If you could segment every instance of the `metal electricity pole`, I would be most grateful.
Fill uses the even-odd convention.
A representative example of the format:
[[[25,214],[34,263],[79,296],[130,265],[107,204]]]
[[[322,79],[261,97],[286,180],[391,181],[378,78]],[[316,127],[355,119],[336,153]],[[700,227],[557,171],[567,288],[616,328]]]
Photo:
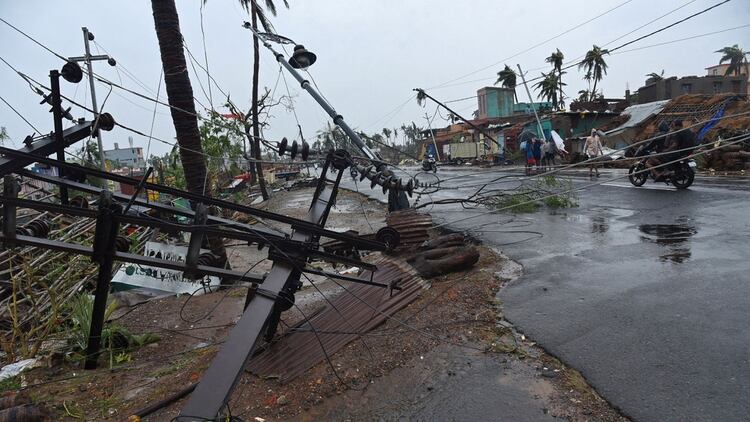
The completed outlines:
[[[521,77],[530,102],[537,122],[540,134],[540,137],[544,137],[543,127],[542,127],[536,108],[535,104],[530,93],[530,91],[526,82],[524,74],[519,64],[516,64],[519,70],[519,74]]]
[[[499,144],[497,140],[486,131],[476,125],[469,120],[460,115],[450,108],[430,95],[426,93],[423,89],[416,88],[412,91],[421,92],[427,98],[428,98],[443,108],[457,117],[473,129],[482,134],[495,144],[500,148],[505,148]]]
[[[430,133],[437,156],[438,161],[440,161],[440,154],[438,150],[438,148],[434,135],[433,131],[431,127],[431,122],[429,118],[427,113],[425,113],[425,119],[427,120],[428,128],[430,132]]]
[[[91,55],[89,42],[94,40],[94,35],[86,27],[82,27],[85,49],[85,55],[83,56],[69,57],[68,60],[75,62],[84,62],[86,63],[91,92],[92,104],[92,109],[96,118],[99,113],[96,97],[95,90],[94,76],[92,68],[92,61],[105,60],[112,66],[116,66],[116,60],[107,55]],[[100,165],[101,169],[105,171],[105,161],[102,142],[101,131],[96,130],[95,134],[99,151]]]

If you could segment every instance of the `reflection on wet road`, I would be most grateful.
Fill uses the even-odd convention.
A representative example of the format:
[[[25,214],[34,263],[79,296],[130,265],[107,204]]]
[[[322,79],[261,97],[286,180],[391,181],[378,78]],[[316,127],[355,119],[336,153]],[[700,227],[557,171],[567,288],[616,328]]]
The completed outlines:
[[[644,234],[640,237],[642,241],[655,243],[664,247],[665,251],[659,255],[659,259],[663,262],[668,261],[675,263],[682,263],[691,257],[691,253],[689,239],[698,232],[696,228],[687,224],[687,218],[683,217],[677,224],[645,224],[639,225],[639,230]]]
[[[747,349],[750,342],[750,287],[748,269],[750,226],[746,205],[750,196],[750,179],[698,177],[692,188],[680,192],[666,186],[648,185],[637,189],[624,180],[586,188],[580,192],[580,207],[550,212],[546,210],[522,216],[527,225],[515,234],[507,222],[520,216],[488,213],[485,209],[464,209],[458,205],[427,208],[437,222],[445,222],[447,228],[472,232],[485,242],[523,264],[523,276],[500,292],[507,318],[551,353],[581,372],[600,394],[632,419],[642,421],[744,421],[750,413],[750,356]],[[517,183],[517,175],[489,170],[485,174],[470,168],[438,172],[446,188],[421,201],[466,197],[485,183],[493,182],[487,189],[509,187],[508,182]],[[588,178],[572,175],[575,188],[590,184]],[[529,232],[540,232],[543,238],[529,237]],[[362,192],[381,198],[379,191],[366,192]],[[616,170],[603,177],[618,175]]]

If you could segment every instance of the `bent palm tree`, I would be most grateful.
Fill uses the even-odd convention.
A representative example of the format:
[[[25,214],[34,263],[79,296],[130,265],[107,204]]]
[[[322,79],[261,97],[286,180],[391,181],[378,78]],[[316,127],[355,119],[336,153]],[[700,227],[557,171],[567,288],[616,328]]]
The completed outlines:
[[[748,61],[747,56],[750,52],[745,52],[736,44],[731,47],[725,47],[715,52],[724,54],[720,60],[720,65],[725,62],[729,62],[729,66],[725,72],[725,76],[732,74],[739,76],[743,67],[744,67],[746,75],[748,72]]]
[[[645,76],[647,77],[647,81],[649,80],[654,81],[658,81],[663,79],[664,71],[663,69],[660,73],[653,72],[646,75]]]
[[[152,0],[152,12],[163,68],[164,79],[170,111],[175,129],[177,142],[186,183],[186,189],[192,193],[211,196],[211,190],[207,183],[207,170],[202,147],[192,89],[183,48],[183,42],[175,0]],[[214,236],[207,236],[212,252],[226,260],[226,253],[222,240]]]
[[[548,63],[552,64],[554,72],[557,72],[558,78],[560,96],[559,100],[560,108],[564,108],[563,91],[562,86],[564,85],[562,82],[562,76],[563,72],[562,69],[564,58],[564,54],[558,49],[549,56],[549,57],[545,59]]]
[[[175,129],[182,164],[185,170],[186,187],[189,192],[200,194],[211,195],[210,189],[203,184],[206,179],[206,166],[202,149],[192,89],[183,48],[183,43],[176,6],[174,0],[152,0],[152,13],[162,61],[165,83],[170,111]]]
[[[552,70],[549,74],[542,73],[543,80],[534,85],[534,88],[539,91],[538,97],[552,102],[553,109],[558,109],[558,97],[562,96],[561,86],[567,85],[560,81],[557,75]]]
[[[506,88],[510,88],[514,90],[514,98],[516,103],[518,102],[517,97],[515,90],[516,86],[516,73],[506,64],[503,70],[497,73],[498,78],[494,85],[501,84]]]
[[[587,52],[584,59],[579,64],[579,69],[583,68],[586,72],[584,79],[589,80],[593,79],[594,83],[591,93],[591,97],[592,101],[596,93],[596,86],[598,82],[602,80],[604,75],[606,75],[608,67],[603,57],[604,55],[608,54],[608,50],[599,47],[593,44],[593,48]]]

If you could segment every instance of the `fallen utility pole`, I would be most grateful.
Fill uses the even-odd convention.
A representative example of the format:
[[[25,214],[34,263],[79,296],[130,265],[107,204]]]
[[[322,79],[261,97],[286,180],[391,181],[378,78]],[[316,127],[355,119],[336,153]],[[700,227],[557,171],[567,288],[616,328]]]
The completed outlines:
[[[308,93],[346,134],[373,164],[377,170],[376,184],[380,184],[381,180],[385,182],[393,181],[394,175],[382,158],[369,148],[356,131],[355,131],[345,122],[343,117],[312,87],[309,81],[305,79],[295,67],[305,69],[315,61],[315,55],[305,50],[303,46],[298,44],[295,47],[295,53],[288,63],[284,55],[276,51],[270,43],[271,37],[256,30],[250,22],[244,22],[243,27],[253,32],[256,38],[262,41],[264,46],[272,53],[281,66],[285,69],[299,82],[301,87]],[[390,190],[388,199],[389,211],[409,208],[409,202],[403,189],[398,188],[406,185],[399,180],[397,183],[391,183],[381,184],[385,190]],[[294,41],[273,33],[273,39],[283,43],[291,43]]]
[[[525,76],[521,68],[520,64],[516,64],[519,70],[519,74],[521,77],[531,105],[537,122],[540,135],[540,137],[544,137],[543,128],[537,112],[536,107],[525,79]]]
[[[504,148],[497,140],[482,129],[453,110],[444,104],[428,94],[424,90],[419,88],[412,89],[425,97],[430,99],[438,105],[442,107],[457,117],[472,128],[476,130],[483,135],[489,139],[500,148],[504,150]]]
[[[53,104],[55,135],[36,140],[30,139],[23,150],[0,147],[0,174],[3,178],[4,188],[0,200],[3,215],[0,243],[5,247],[28,246],[90,257],[99,268],[87,347],[85,369],[96,368],[102,344],[101,334],[105,324],[104,314],[114,262],[118,261],[182,271],[186,278],[197,280],[208,274],[245,282],[249,285],[244,312],[202,378],[177,420],[201,421],[214,420],[221,414],[246,363],[261,340],[274,337],[281,313],[294,306],[294,295],[301,287],[300,276],[306,272],[397,291],[401,289],[396,279],[387,284],[374,281],[375,266],[359,259],[363,250],[384,251],[398,246],[400,234],[391,227],[380,228],[372,239],[354,234],[334,232],[324,227],[337,196],[339,184],[347,167],[354,166],[362,170],[361,176],[389,191],[389,201],[414,189],[413,178],[406,184],[385,169],[386,164],[364,146],[363,150],[373,155],[372,162],[378,166],[378,171],[357,164],[348,151],[342,149],[329,151],[322,169],[307,217],[298,219],[150,182],[146,178],[135,179],[64,161],[64,147],[100,129],[109,130],[114,126],[114,119],[106,113],[97,116],[94,122],[79,121],[76,126],[62,131],[61,118],[73,119],[60,105],[59,84],[52,83],[53,92],[42,101]],[[187,233],[191,237],[184,262],[128,253],[131,242],[119,232],[124,224]],[[221,258],[209,252],[200,253],[200,246],[208,236],[237,240],[268,248],[268,259],[274,263],[268,275],[241,273],[224,268]],[[48,223],[39,222],[34,226],[17,227],[17,210],[24,208],[54,214],[95,219],[95,234],[92,246],[68,240],[46,239],[50,232]],[[69,189],[98,195],[97,210],[88,210],[88,201],[82,196],[69,202],[61,196],[62,204],[19,197],[18,175],[57,184],[61,191]],[[207,222],[223,220],[208,215],[209,205],[224,211],[230,210],[290,225],[290,233],[229,222],[212,225]],[[313,258],[369,269],[371,275],[369,280],[318,271],[306,265]],[[178,210],[167,205],[137,199],[138,192],[145,189],[188,199],[194,204],[194,211]],[[138,187],[133,195],[116,194],[84,182],[88,176]],[[78,64],[70,60],[60,72],[53,70],[50,75],[54,83],[61,76],[73,84],[82,81],[82,72]],[[23,168],[34,163],[45,163],[74,178],[37,174]],[[321,237],[341,242],[333,251],[321,247]],[[192,223],[184,224],[165,219],[177,215],[191,215]],[[63,160],[56,160],[45,157],[56,152]],[[290,151],[292,158],[297,154],[296,141]],[[158,218],[151,216],[149,212],[162,213]],[[303,87],[315,93],[304,80]],[[346,125],[337,114],[336,122]],[[306,156],[306,148],[303,144],[302,156]],[[326,110],[335,113],[328,105]]]

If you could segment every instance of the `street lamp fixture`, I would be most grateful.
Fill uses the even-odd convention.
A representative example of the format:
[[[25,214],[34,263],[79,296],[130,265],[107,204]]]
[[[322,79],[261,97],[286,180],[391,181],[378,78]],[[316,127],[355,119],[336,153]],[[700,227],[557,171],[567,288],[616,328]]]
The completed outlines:
[[[304,45],[298,44],[294,46],[294,51],[292,56],[289,60],[289,64],[296,69],[301,69],[305,70],[315,62],[317,58],[315,54],[305,49]]]

